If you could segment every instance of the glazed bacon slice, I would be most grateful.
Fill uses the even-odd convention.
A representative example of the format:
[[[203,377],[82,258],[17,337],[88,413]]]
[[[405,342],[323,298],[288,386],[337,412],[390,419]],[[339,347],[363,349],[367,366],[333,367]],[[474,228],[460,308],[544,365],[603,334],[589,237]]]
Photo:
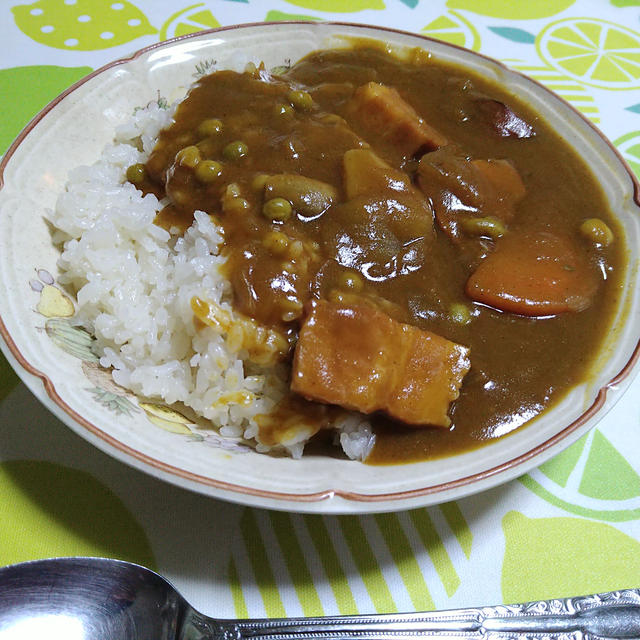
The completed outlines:
[[[470,367],[469,350],[440,336],[394,320],[368,303],[347,305],[321,300],[315,304],[301,329],[294,356],[291,389],[308,399],[336,405],[368,414],[380,410],[409,425],[449,428],[451,422],[448,413],[450,403],[458,397],[462,381]]]

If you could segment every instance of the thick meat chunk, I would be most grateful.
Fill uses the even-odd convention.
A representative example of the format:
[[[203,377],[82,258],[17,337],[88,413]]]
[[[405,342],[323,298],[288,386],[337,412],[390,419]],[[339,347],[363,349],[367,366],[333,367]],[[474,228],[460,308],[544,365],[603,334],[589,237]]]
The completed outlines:
[[[512,137],[521,139],[533,137],[535,134],[534,128],[517,114],[507,105],[499,101],[487,98],[479,98],[476,102],[481,117],[502,137]]]
[[[367,303],[348,306],[321,300],[315,305],[302,328],[295,351],[291,386],[292,390],[310,399],[366,413],[382,410],[399,420],[414,426],[430,425],[446,428],[450,425],[449,404],[458,397],[462,380],[470,366],[468,349],[430,332],[398,322]]]
[[[406,102],[394,88],[373,82],[369,82],[357,89],[347,107],[347,117],[360,129],[369,134],[372,139],[386,139],[399,149],[406,156],[412,156],[418,152],[434,150],[447,143],[444,136],[426,123],[410,105]]]
[[[507,223],[514,217],[516,204],[524,197],[526,190],[519,173],[508,160],[484,159],[469,160],[450,146],[424,155],[418,166],[417,179],[419,187],[429,198],[433,205],[437,222],[441,228],[452,240],[457,241],[464,235],[465,227],[474,228],[474,220],[489,218]]]

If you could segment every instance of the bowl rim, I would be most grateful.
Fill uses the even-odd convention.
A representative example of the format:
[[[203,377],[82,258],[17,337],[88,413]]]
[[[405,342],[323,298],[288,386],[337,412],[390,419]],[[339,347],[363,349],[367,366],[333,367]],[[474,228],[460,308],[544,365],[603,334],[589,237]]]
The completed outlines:
[[[611,394],[616,394],[615,403],[633,377],[632,372],[640,360],[640,339],[628,360],[615,376],[601,386],[591,405],[568,425],[548,439],[525,452],[493,467],[449,481],[416,489],[370,494],[347,490],[329,488],[309,493],[292,493],[262,489],[208,477],[169,464],[137,450],[115,438],[81,415],[60,396],[48,375],[30,363],[20,350],[0,315],[0,336],[4,342],[1,346],[18,375],[42,403],[66,424],[82,436],[92,434],[90,441],[103,451],[113,449],[127,457],[117,456],[119,460],[172,483],[206,495],[212,495],[211,489],[219,491],[214,496],[230,501],[242,501],[250,505],[252,497],[258,499],[255,506],[264,506],[265,500],[270,508],[292,510],[283,501],[294,503],[301,510],[309,510],[303,504],[321,503],[335,497],[351,503],[361,503],[355,510],[363,513],[383,510],[383,503],[390,503],[385,510],[401,510],[405,502],[438,494],[443,494],[466,486],[465,496],[499,485],[529,471],[535,463],[526,464],[565,440],[568,447],[572,440],[567,438],[600,411]],[[19,146],[44,117],[69,95],[94,77],[155,50],[170,47],[179,42],[224,32],[252,28],[272,29],[278,26],[330,27],[368,30],[405,36],[461,51],[468,55],[483,59],[513,75],[522,77],[565,105],[607,145],[631,179],[633,186],[633,201],[640,208],[640,182],[617,148],[592,122],[572,105],[540,82],[490,56],[421,34],[394,28],[347,21],[289,21],[240,23],[204,30],[154,43],[104,65],[74,83],[50,102],[31,119],[11,144],[0,161],[0,191],[4,186],[4,171]],[[244,500],[233,500],[239,494],[248,498]],[[354,510],[343,509],[336,512],[349,513]],[[364,502],[370,505],[363,511]],[[499,475],[511,471],[504,478]]]

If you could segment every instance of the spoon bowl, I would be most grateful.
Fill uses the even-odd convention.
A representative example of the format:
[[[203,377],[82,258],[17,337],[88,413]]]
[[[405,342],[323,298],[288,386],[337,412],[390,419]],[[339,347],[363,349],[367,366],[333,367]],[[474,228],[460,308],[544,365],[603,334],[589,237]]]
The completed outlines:
[[[169,582],[149,569],[123,561],[100,558],[58,558],[17,564],[0,569],[0,640],[119,640],[297,640],[358,638],[364,640],[392,640],[416,636],[480,639],[492,634],[503,638],[542,634],[550,640],[570,637],[591,638],[640,638],[640,590],[630,589],[595,595],[520,604],[419,613],[278,619],[226,620],[210,618],[196,611]]]

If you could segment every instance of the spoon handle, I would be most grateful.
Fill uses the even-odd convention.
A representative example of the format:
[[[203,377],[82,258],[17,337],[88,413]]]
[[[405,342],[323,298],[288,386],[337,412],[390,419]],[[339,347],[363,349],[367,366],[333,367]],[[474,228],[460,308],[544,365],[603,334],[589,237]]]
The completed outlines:
[[[321,617],[317,618],[268,619],[228,621],[200,619],[194,622],[201,635],[186,634],[186,638],[204,640],[302,640],[321,639],[334,640],[348,638],[362,640],[394,640],[419,636],[454,639],[492,639],[521,638],[555,640],[640,639],[640,590],[630,589],[595,595],[531,602],[520,604],[450,610],[422,613]]]

